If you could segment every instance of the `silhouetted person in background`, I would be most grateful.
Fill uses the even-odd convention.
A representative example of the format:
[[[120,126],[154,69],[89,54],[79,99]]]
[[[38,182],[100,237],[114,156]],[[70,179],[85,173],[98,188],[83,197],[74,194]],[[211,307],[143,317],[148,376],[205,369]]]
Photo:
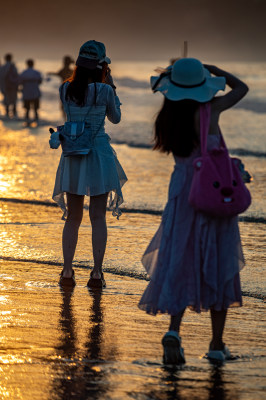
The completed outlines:
[[[53,75],[57,76],[61,78],[62,82],[66,81],[73,73],[73,69],[69,66],[74,63],[74,60],[69,56],[65,56],[63,59],[63,68],[57,72],[49,72],[48,75]]]
[[[74,64],[74,60],[69,56],[64,56],[63,61],[63,68],[57,72],[48,72],[48,75],[52,75],[57,76],[62,79],[62,83],[64,82],[71,77],[73,73],[73,69],[71,68],[70,67],[71,64]],[[64,118],[66,118],[66,114],[65,114],[63,106],[61,102],[60,101],[60,105],[62,113]]]
[[[35,116],[34,120],[38,123],[38,117],[39,101],[41,94],[39,86],[42,82],[42,77],[39,71],[34,69],[34,61],[31,59],[29,59],[25,62],[28,68],[21,73],[20,77],[19,82],[22,88],[23,99],[24,103],[24,107],[26,111],[25,115],[25,119],[28,126],[30,123],[29,113],[31,108],[35,111]]]
[[[12,54],[5,54],[5,64],[0,67],[0,84],[1,90],[4,96],[3,102],[5,106],[6,110],[6,116],[9,117],[10,105],[13,109],[13,117],[17,116],[16,104],[17,100],[18,82],[19,77],[15,65],[12,61]]]

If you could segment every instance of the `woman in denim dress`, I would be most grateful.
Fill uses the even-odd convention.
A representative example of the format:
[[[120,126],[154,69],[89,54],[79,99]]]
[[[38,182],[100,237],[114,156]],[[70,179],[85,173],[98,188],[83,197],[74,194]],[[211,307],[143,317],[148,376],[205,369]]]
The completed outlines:
[[[72,265],[78,238],[78,233],[83,215],[84,196],[90,196],[89,214],[92,227],[92,241],[94,264],[88,284],[89,287],[102,287],[106,285],[102,271],[102,265],[105,252],[107,237],[106,214],[107,201],[109,195],[109,206],[115,216],[119,217],[120,213],[119,207],[123,201],[121,187],[128,180],[116,156],[115,152],[110,145],[110,137],[106,134],[104,126],[105,116],[111,122],[115,124],[119,123],[121,118],[120,102],[115,89],[108,65],[112,61],[106,56],[104,43],[91,40],[82,45],[76,63],[76,67],[73,74],[60,88],[60,97],[67,116],[67,121],[84,121],[89,139],[89,149],[66,157],[62,154],[56,176],[53,198],[64,212],[65,225],[63,231],[63,250],[64,264],[59,283],[63,285],[75,285],[74,273]]]

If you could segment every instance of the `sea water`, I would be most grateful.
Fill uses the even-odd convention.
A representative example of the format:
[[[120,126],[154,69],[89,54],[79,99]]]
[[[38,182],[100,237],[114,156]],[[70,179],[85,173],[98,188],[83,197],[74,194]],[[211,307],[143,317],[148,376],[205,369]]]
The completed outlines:
[[[173,161],[171,156],[156,155],[150,151],[152,145],[154,120],[162,104],[163,98],[160,93],[153,94],[149,86],[149,76],[157,73],[153,70],[160,66],[166,66],[167,62],[160,61],[156,62],[117,62],[111,65],[118,95],[122,103],[122,119],[119,125],[114,125],[107,121],[106,128],[112,139],[112,144],[120,144],[118,153],[128,159],[125,168],[131,181],[125,187],[125,201],[124,206],[128,208],[162,210],[166,201],[168,178],[173,166]],[[221,128],[231,153],[244,161],[246,167],[253,177],[253,182],[249,185],[254,199],[253,204],[246,214],[255,218],[265,217],[265,171],[266,143],[265,135],[266,117],[266,63],[247,63],[223,63],[220,67],[231,72],[248,84],[250,91],[235,107],[221,114],[220,122]],[[2,122],[11,136],[14,131],[18,141],[14,145],[22,146],[32,143],[33,147],[29,151],[36,150],[36,159],[39,153],[47,150],[48,127],[63,123],[59,102],[58,88],[61,82],[58,77],[46,75],[48,71],[57,71],[60,66],[54,61],[43,60],[36,62],[36,68],[42,72],[44,80],[41,86],[42,93],[40,114],[41,126],[36,130],[23,129],[22,123],[8,122]],[[51,189],[49,185],[42,185],[42,189],[34,199],[50,200]],[[50,160],[47,164],[51,164],[59,155],[59,151],[55,152],[49,150],[46,155]],[[35,171],[39,177],[42,172],[42,163],[36,160]],[[23,181],[23,197],[31,198],[30,192]],[[23,116],[22,104],[19,100],[19,115]],[[23,63],[19,62],[18,67],[19,71],[23,71]],[[12,187],[18,192],[17,181]],[[1,154],[5,158],[5,151]]]
[[[123,188],[124,202],[122,206],[124,212],[131,213],[129,228],[123,225],[123,217],[109,228],[117,230],[116,252],[113,252],[112,237],[110,237],[105,260],[106,265],[122,273],[144,276],[144,271],[140,261],[141,253],[156,230],[167,199],[168,186],[174,163],[172,156],[167,156],[151,150],[152,146],[154,120],[161,106],[163,99],[160,93],[153,94],[149,86],[149,78],[158,66],[165,67],[168,62],[115,62],[112,66],[112,72],[122,106],[122,122],[117,125],[106,122],[106,130],[112,138],[112,143],[129,179]],[[235,106],[221,115],[220,125],[231,153],[241,158],[253,178],[249,186],[253,201],[251,206],[240,218],[240,226],[248,268],[243,272],[247,274],[244,286],[245,290],[257,296],[265,296],[265,253],[264,255],[266,213],[265,209],[266,153],[265,129],[266,123],[266,63],[223,63],[220,67],[231,72],[247,83],[250,89],[246,97]],[[60,78],[48,76],[47,72],[59,70],[60,65],[53,61],[36,61],[36,68],[40,70],[43,76],[40,116],[40,126],[36,128],[25,128],[22,121],[0,121],[1,135],[0,174],[0,198],[14,201],[21,200],[31,203],[41,202],[48,206],[54,204],[51,198],[56,171],[60,156],[60,150],[51,150],[48,145],[49,135],[48,128],[63,123],[59,101],[58,88],[60,84]],[[76,255],[78,261],[87,259],[81,243]],[[119,245],[121,232],[119,228],[123,229],[123,238],[127,237],[128,243]],[[19,116],[23,116],[21,95],[19,95],[18,110]],[[23,69],[23,63],[18,63],[19,72]],[[144,237],[136,231],[142,227]],[[60,210],[58,210],[58,220],[60,221]],[[139,241],[134,240],[134,235],[138,237]],[[140,246],[140,237],[144,238]],[[58,243],[58,252],[62,252]],[[48,254],[43,247],[43,254]],[[125,251],[126,246],[131,251]],[[79,243],[83,240],[81,235]]]

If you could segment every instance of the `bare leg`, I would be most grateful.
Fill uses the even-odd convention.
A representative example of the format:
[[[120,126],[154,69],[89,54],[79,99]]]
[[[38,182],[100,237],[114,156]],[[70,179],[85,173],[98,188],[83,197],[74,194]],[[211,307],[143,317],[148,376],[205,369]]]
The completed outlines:
[[[16,117],[17,115],[17,113],[16,104],[13,104],[13,117]]]
[[[26,109],[25,118],[25,120],[28,124],[29,122],[29,109]]]
[[[39,119],[38,112],[38,107],[35,103],[34,105],[35,119],[35,120],[37,123]]]
[[[72,277],[72,263],[74,256],[78,238],[79,227],[81,223],[83,215],[84,196],[80,195],[73,194],[67,193],[67,200],[68,214],[67,219],[64,226],[62,242],[63,248],[64,265],[63,272],[63,277],[68,278]]]
[[[89,211],[90,219],[92,227],[92,243],[94,263],[93,274],[93,278],[97,279],[101,278],[102,269],[102,265],[106,247],[107,237],[106,214],[106,209],[108,193],[104,194],[90,197],[90,202]]]
[[[184,350],[181,346],[181,339],[179,336],[179,332],[180,326],[185,309],[178,313],[174,316],[171,316],[171,319],[169,329],[172,332],[167,332],[162,339],[163,351],[163,362],[166,364],[171,364],[176,365],[185,363]]]
[[[180,326],[185,309],[181,311],[175,316],[171,316],[170,324],[169,329],[170,330],[177,331],[179,334]]]
[[[212,340],[210,344],[210,349],[213,350],[223,350],[224,348],[224,344],[222,340],[223,332],[227,313],[227,309],[219,311],[211,310],[212,333]]]

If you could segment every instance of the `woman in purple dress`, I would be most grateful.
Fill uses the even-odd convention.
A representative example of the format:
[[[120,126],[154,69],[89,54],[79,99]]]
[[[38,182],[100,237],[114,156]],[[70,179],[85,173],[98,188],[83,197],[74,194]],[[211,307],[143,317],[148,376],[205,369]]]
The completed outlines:
[[[155,121],[155,142],[154,149],[174,155],[175,167],[170,181],[168,201],[164,210],[161,224],[143,256],[142,262],[150,278],[150,282],[139,303],[139,307],[150,314],[167,313],[171,316],[170,326],[162,341],[164,349],[164,362],[174,364],[184,363],[185,359],[179,332],[182,317],[187,307],[199,312],[210,310],[212,325],[212,338],[207,355],[210,359],[224,360],[230,358],[230,352],[223,342],[222,338],[227,311],[229,307],[242,305],[239,272],[243,267],[244,263],[237,217],[225,218],[215,218],[196,211],[188,202],[189,193],[193,175],[193,160],[200,155],[200,105],[209,102],[211,107],[211,116],[208,137],[208,150],[219,146],[220,140],[218,120],[221,113],[235,104],[248,92],[248,87],[235,76],[214,66],[205,65],[193,58],[184,58],[178,60],[158,77],[151,77],[151,85],[154,92],[159,91],[164,95],[164,103]],[[226,84],[232,89],[224,95],[215,97],[217,92],[224,89]]]

